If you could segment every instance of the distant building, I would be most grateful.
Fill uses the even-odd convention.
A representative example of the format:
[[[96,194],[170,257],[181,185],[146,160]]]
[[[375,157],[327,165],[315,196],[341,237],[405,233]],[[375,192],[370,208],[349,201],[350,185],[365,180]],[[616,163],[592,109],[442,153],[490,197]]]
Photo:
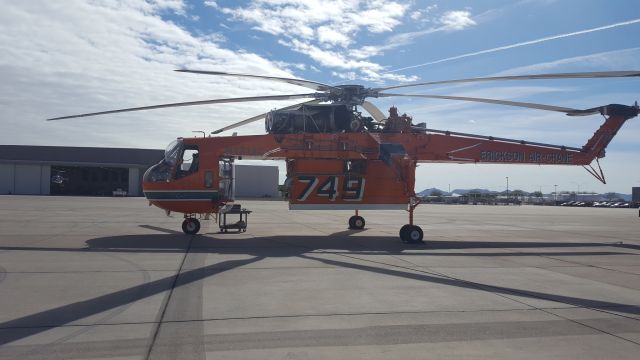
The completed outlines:
[[[145,170],[163,158],[163,150],[114,148],[38,146],[0,145],[0,194],[50,195],[75,195],[112,196],[114,191],[131,196],[141,196],[141,180]]]
[[[164,150],[146,149],[43,146],[0,145],[0,194],[37,195],[119,196],[142,196],[142,177],[147,168],[159,162],[164,156]],[[278,197],[278,166],[266,166],[236,165],[235,193],[237,197]]]
[[[632,201],[635,202],[639,202],[640,204],[640,187],[633,187],[632,190]]]

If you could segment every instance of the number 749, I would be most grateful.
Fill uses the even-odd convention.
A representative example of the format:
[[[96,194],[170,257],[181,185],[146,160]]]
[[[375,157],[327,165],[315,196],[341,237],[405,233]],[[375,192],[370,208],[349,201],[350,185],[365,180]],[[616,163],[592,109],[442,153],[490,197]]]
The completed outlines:
[[[328,176],[318,187],[319,179],[317,176],[298,176],[297,181],[307,184],[297,198],[298,201],[303,202],[315,191],[315,195],[321,197],[326,197],[331,201],[335,201],[338,196],[345,201],[361,201],[363,197],[365,185],[365,178],[361,177],[352,177],[346,178],[339,176]],[[341,179],[342,181],[342,188],[339,192],[340,186]]]

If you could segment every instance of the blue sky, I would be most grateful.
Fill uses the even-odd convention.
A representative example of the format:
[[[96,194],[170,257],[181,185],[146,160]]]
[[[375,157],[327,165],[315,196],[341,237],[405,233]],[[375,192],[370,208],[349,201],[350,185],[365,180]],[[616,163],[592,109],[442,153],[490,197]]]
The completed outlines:
[[[220,105],[139,112],[47,123],[44,118],[125,107],[217,98],[307,92],[307,89],[284,84],[174,73],[172,69],[189,68],[304,78],[330,84],[355,83],[370,86],[493,75],[616,70],[640,70],[640,1],[378,1],[309,1],[287,0],[260,1],[104,0],[34,1],[6,2],[0,15],[0,122],[0,144],[16,144],[161,148],[178,136],[190,136],[195,129],[209,131],[289,103],[277,102]],[[416,190],[431,187],[504,189],[507,175],[512,188],[550,192],[557,183],[560,189],[629,192],[632,186],[640,186],[640,119],[631,119],[611,144],[603,163],[610,184],[601,185],[580,167],[424,164],[418,168]],[[576,146],[582,145],[602,121],[601,117],[575,118],[535,110],[437,100],[393,99],[372,99],[383,111],[393,104],[429,127]],[[638,99],[639,78],[514,82],[415,88],[404,92],[484,97],[584,108],[614,103],[631,104]],[[259,134],[264,126],[258,122],[237,130],[241,134]]]

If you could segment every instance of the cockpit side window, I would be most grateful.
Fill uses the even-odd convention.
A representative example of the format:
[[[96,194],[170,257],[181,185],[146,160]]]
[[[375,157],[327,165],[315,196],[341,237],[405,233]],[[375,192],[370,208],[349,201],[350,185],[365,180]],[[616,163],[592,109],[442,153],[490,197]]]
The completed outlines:
[[[176,178],[181,178],[192,174],[197,172],[199,167],[199,152],[197,146],[193,146],[185,145],[184,150],[178,160],[178,166],[176,170]]]

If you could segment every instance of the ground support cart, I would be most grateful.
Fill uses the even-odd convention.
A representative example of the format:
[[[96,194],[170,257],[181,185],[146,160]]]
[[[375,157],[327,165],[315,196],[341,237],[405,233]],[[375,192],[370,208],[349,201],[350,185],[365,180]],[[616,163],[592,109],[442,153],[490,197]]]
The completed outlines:
[[[248,216],[252,211],[242,208],[240,204],[234,204],[223,207],[220,211],[218,215],[218,224],[221,232],[226,232],[230,229],[235,229],[239,232],[246,232],[248,221]],[[227,223],[227,215],[233,215],[235,214],[239,215],[239,221],[232,223]]]

